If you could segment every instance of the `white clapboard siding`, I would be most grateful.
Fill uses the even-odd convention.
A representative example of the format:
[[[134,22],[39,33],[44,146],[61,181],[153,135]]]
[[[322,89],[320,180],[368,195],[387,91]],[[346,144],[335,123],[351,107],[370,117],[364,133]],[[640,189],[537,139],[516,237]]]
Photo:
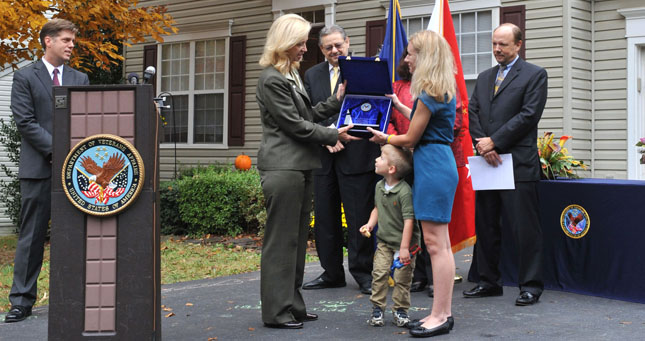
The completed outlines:
[[[626,66],[627,42],[625,36],[625,21],[623,16],[619,14],[616,10],[627,7],[643,7],[643,1],[610,0],[612,1],[594,1],[594,53],[593,57],[595,66],[593,75],[595,88],[593,93],[595,130],[594,137],[594,177],[627,178],[627,149],[633,146],[627,139],[627,97]]]
[[[246,53],[245,123],[245,143],[243,147],[217,148],[187,148],[179,145],[177,149],[177,168],[181,169],[198,165],[205,165],[213,163],[233,163],[236,156],[242,153],[251,156],[254,165],[257,161],[256,157],[262,135],[262,131],[259,112],[255,97],[256,82],[262,69],[258,62],[262,53],[267,32],[274,18],[271,0],[238,1],[234,0],[210,0],[197,2],[189,1],[140,1],[140,6],[165,5],[175,20],[182,34],[181,27],[188,24],[193,25],[201,23],[206,27],[214,22],[233,20],[232,36],[245,35],[247,48]],[[384,19],[386,15],[385,7],[377,0],[362,1],[358,0],[338,0],[336,4],[336,23],[344,27],[351,38],[351,49],[355,55],[363,56],[365,52],[365,26],[367,21]],[[141,74],[143,67],[143,45],[154,43],[150,39],[146,43],[136,45],[125,49],[125,60],[124,74],[135,72]],[[175,152],[173,144],[161,146],[160,159],[160,176],[162,180],[170,179],[174,173]],[[309,7],[302,10],[311,10]]]
[[[643,0],[544,0],[538,1],[516,0],[501,0],[502,7],[524,5],[526,9],[526,30],[525,34],[526,60],[545,68],[549,75],[548,101],[539,127],[540,133],[551,130],[556,136],[572,135],[574,139],[566,143],[574,157],[592,165],[592,170],[579,174],[583,176],[627,178],[627,150],[634,146],[627,139],[626,47],[625,20],[616,10],[623,8],[643,7]],[[216,149],[178,148],[177,159],[181,167],[218,162],[232,162],[235,156],[242,152],[251,156],[254,162],[261,136],[261,128],[258,108],[255,102],[255,87],[261,68],[257,63],[263,48],[265,35],[273,19],[272,5],[278,0],[237,1],[233,0],[177,1],[160,0],[156,1],[140,1],[141,5],[166,5],[181,29],[182,25],[219,22],[233,20],[232,35],[247,35],[245,147],[240,148]],[[351,51],[361,57],[365,52],[365,25],[367,21],[385,19],[388,0],[337,0],[335,4],[336,23],[346,28],[351,40]],[[143,44],[126,49],[125,73],[142,71]],[[163,146],[161,153],[161,164],[162,179],[172,175],[174,158],[172,146]],[[401,0],[402,9],[424,5],[419,0]],[[468,0],[453,0],[452,4],[458,4]],[[427,1],[430,6],[434,1]]]

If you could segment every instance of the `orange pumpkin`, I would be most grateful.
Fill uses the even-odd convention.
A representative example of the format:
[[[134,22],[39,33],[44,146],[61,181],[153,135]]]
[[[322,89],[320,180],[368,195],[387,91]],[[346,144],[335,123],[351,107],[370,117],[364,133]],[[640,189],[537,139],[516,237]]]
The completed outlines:
[[[235,168],[241,170],[249,170],[251,167],[252,162],[250,157],[246,155],[242,154],[242,155],[237,156],[235,160]]]

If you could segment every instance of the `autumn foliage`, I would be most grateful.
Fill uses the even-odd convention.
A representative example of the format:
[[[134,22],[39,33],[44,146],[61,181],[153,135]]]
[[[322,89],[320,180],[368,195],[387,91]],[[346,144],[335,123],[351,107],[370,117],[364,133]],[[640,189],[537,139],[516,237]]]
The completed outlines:
[[[66,19],[76,24],[79,30],[76,39],[76,45],[70,65],[75,68],[86,71],[92,66],[107,70],[119,63],[124,57],[118,53],[121,43],[129,47],[133,43],[139,43],[150,37],[158,42],[163,42],[163,36],[178,32],[174,21],[163,6],[139,7],[137,0],[103,0],[99,1],[77,0],[2,0],[0,4],[1,18],[0,25],[0,67],[10,65],[14,67],[22,60],[41,56],[43,52],[39,40],[40,29],[47,21],[46,12],[53,13],[52,17]]]

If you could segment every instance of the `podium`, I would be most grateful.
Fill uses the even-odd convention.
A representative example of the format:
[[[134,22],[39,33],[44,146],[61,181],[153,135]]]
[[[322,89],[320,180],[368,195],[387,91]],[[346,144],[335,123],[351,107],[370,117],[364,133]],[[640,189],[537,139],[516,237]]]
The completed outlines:
[[[111,339],[116,340],[153,340],[161,338],[160,254],[159,243],[160,231],[158,181],[158,150],[159,122],[153,98],[152,85],[114,85],[110,86],[67,86],[54,88],[51,243],[50,303],[48,337],[53,340]]]

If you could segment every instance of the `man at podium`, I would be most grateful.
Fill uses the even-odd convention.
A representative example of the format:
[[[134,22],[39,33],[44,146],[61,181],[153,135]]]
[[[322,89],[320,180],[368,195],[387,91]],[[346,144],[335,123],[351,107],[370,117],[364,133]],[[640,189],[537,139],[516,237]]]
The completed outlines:
[[[11,308],[5,317],[5,322],[18,322],[28,317],[37,298],[37,281],[43,260],[44,244],[51,213],[51,180],[53,99],[52,87],[63,85],[89,85],[89,80],[87,75],[64,64],[70,60],[74,46],[77,29],[73,23],[62,19],[53,19],[44,25],[40,33],[40,41],[44,51],[44,57],[25,69],[18,70],[14,76],[11,95],[11,107],[14,119],[22,138],[19,169],[21,200],[21,222],[15,257],[13,282],[9,297]]]

